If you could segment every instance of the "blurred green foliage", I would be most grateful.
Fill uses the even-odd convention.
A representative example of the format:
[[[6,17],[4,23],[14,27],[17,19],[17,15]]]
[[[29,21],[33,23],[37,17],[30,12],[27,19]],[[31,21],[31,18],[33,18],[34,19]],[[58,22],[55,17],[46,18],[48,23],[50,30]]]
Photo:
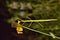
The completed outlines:
[[[11,18],[21,16],[21,17],[19,17],[24,20],[25,20],[29,19],[27,20],[31,20],[35,19],[33,20],[39,19],[37,20],[44,19],[58,19],[58,21],[52,22],[47,22],[33,23],[25,23],[21,25],[31,28],[32,29],[33,29],[47,33],[51,32],[55,34],[53,35],[60,36],[59,33],[60,35],[60,1],[58,0],[17,0],[19,1],[13,0],[9,0],[11,1],[7,0],[6,4],[7,3],[6,7],[7,6],[10,13],[13,14],[13,17]],[[40,35],[35,39],[38,40],[57,40],[59,39],[54,39],[50,37],[44,35]],[[23,2],[25,6],[25,8],[24,15],[22,17],[21,15],[20,7],[20,5],[21,7],[20,2]],[[13,8],[8,5],[12,4],[12,2],[13,2],[16,1],[17,3],[17,7],[18,5],[17,9],[14,10]],[[28,8],[26,4],[29,4],[27,3],[31,3],[31,7],[33,8],[32,11],[32,13],[28,13],[28,9],[27,11]],[[25,19],[23,19],[23,18],[24,18]],[[14,20],[13,19],[13,21],[14,21]],[[30,25],[30,26],[29,27],[29,25]],[[27,30],[26,29],[26,31],[27,31]]]

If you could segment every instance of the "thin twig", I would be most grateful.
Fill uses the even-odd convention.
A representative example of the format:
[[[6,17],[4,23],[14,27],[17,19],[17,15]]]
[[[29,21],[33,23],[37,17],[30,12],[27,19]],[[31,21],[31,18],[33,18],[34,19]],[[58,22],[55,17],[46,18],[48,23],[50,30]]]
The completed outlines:
[[[33,22],[31,22],[28,27],[31,27],[32,23]],[[32,20],[29,16],[28,19]]]
[[[51,35],[43,32],[32,29],[24,26],[22,26],[22,27],[35,32],[39,33],[49,36],[53,37]],[[55,38],[60,39],[60,37],[55,36]]]
[[[44,27],[41,23],[37,23],[43,28]]]
[[[21,20],[21,22],[40,22],[51,21],[57,21],[57,19],[47,19],[43,20],[39,19],[41,20]]]

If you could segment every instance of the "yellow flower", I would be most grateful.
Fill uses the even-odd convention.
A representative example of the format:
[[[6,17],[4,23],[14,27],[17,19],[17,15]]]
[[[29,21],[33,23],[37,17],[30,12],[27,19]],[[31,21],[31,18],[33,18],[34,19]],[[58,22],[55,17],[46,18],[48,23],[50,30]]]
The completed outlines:
[[[17,27],[16,29],[18,34],[23,34],[23,28],[21,27]]]
[[[17,27],[16,28],[18,34],[23,34],[23,30],[22,25],[19,24],[20,22],[19,20],[18,23]]]

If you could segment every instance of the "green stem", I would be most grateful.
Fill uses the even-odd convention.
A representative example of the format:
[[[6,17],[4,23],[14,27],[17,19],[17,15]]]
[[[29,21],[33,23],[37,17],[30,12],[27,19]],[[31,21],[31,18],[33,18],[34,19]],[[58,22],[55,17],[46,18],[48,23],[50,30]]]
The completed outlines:
[[[57,19],[46,19],[44,20],[21,20],[21,22],[40,22],[51,21],[57,21]]]
[[[35,32],[39,33],[49,36],[53,37],[51,35],[43,32],[32,29],[24,26],[22,26],[22,27]],[[60,39],[60,37],[55,36],[55,38]]]

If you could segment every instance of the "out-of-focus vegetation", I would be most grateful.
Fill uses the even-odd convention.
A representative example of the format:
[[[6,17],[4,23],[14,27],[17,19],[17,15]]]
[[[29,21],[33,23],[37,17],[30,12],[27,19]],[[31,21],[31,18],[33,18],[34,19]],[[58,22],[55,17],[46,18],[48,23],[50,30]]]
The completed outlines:
[[[45,36],[45,35],[39,34],[36,38],[30,40],[58,40],[58,38],[55,38],[53,37],[54,35],[60,37],[60,0],[11,0],[9,1],[9,0],[6,0],[6,7],[8,7],[8,10],[10,12],[10,14],[12,14],[14,16],[11,18],[11,20],[9,19],[10,21],[14,21],[15,19],[19,18],[23,20],[58,19],[57,21],[50,21],[50,22],[38,22],[38,23],[32,23],[31,21],[30,23],[21,23],[21,25],[25,26],[26,27],[36,30],[36,31],[40,31],[46,33],[50,35],[50,34],[53,35],[53,36],[50,37],[50,36]],[[26,29],[24,30],[25,31],[25,33],[27,33],[28,32],[28,30],[26,30]],[[38,32],[36,34],[38,34]],[[26,34],[27,35],[27,34]],[[29,34],[30,35],[30,34]],[[28,37],[27,37],[28,38]],[[59,40],[60,40],[60,39]]]

